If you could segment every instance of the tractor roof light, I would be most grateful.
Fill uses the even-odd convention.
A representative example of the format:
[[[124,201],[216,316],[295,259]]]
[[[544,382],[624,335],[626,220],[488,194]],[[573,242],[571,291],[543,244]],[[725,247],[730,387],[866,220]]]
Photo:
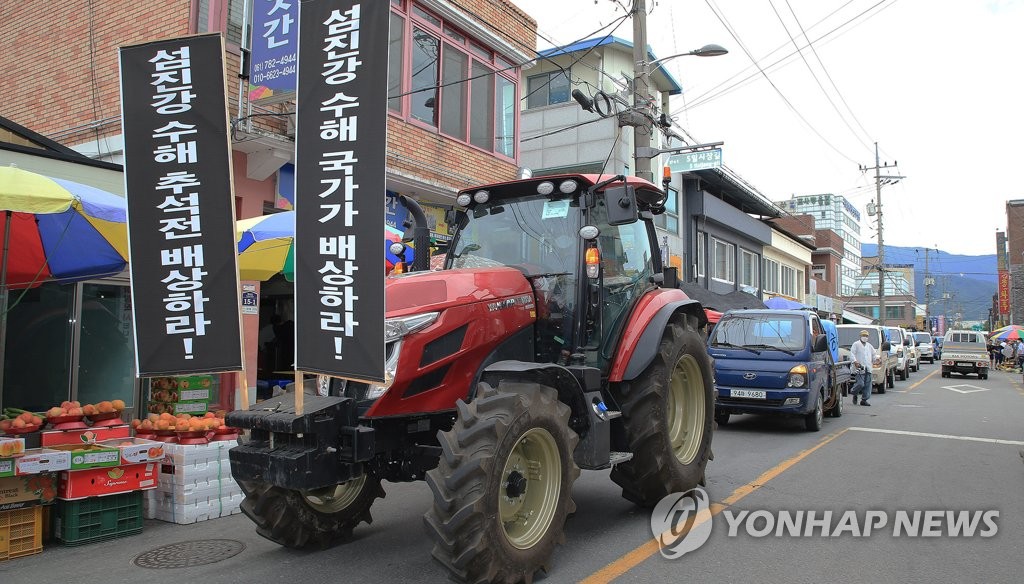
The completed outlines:
[[[459,206],[463,207],[467,207],[471,204],[473,199],[471,195],[467,193],[462,193],[457,196],[456,202]]]
[[[599,228],[593,225],[585,225],[579,229],[579,235],[582,239],[590,241],[596,239],[600,233]]]
[[[547,196],[553,193],[555,187],[553,183],[549,181],[543,181],[537,185],[537,191],[539,195]]]
[[[559,185],[559,191],[564,194],[570,194],[576,191],[578,187],[577,181],[570,179],[562,181]]]
[[[485,190],[480,190],[473,194],[473,200],[479,204],[483,204],[488,201],[490,196],[489,191]]]

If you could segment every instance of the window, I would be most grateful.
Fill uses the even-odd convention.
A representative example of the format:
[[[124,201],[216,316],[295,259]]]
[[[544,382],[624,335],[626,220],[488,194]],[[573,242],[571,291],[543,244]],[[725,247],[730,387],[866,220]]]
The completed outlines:
[[[413,2],[392,0],[391,36],[389,47],[389,112],[408,120],[435,128],[440,133],[472,146],[513,159],[517,143],[518,83],[519,69],[447,22]]]
[[[399,114],[402,110],[402,81],[404,58],[403,45],[404,47],[405,18],[392,11],[390,18],[389,52],[388,109]]]
[[[698,277],[704,277],[706,272],[705,267],[706,259],[705,246],[705,241],[706,235],[701,232],[697,232],[696,245],[696,261]]]
[[[763,281],[763,290],[766,292],[781,292],[779,285],[779,265],[776,261],[765,258],[764,260]]]
[[[245,0],[199,0],[195,5],[195,17],[196,31],[200,33],[211,32],[223,32],[227,45],[241,46],[244,24],[243,20],[245,15]]]
[[[734,263],[735,245],[712,238],[712,277],[717,280],[732,283],[735,281],[735,270]]]
[[[746,250],[741,249],[741,265],[740,282],[742,285],[757,288],[759,285],[758,272],[759,264],[757,255]]]
[[[792,267],[783,265],[781,266],[780,293],[792,297],[796,297],[795,276],[795,271]]]
[[[527,108],[533,108],[568,102],[570,97],[571,85],[568,75],[568,70],[560,70],[529,77],[527,81]]]
[[[654,224],[659,227],[673,234],[678,234],[679,230],[678,207],[678,193],[676,189],[669,187],[668,194],[665,204],[665,212],[654,217]]]

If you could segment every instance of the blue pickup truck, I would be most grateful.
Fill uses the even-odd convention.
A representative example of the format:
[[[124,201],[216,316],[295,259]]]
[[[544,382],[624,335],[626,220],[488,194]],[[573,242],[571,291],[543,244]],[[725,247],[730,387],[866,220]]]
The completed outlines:
[[[842,415],[842,396],[847,393],[851,380],[848,363],[838,363],[838,337],[833,323],[821,320],[814,312],[802,310],[738,310],[725,313],[708,337],[708,353],[713,357],[717,398],[715,419],[721,425],[726,424],[732,414],[755,413],[801,416],[808,431],[820,431],[824,415],[838,417]]]

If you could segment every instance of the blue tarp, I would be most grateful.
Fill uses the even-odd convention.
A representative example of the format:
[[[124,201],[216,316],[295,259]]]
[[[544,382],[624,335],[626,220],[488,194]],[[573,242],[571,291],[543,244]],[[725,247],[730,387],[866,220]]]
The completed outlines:
[[[834,363],[839,361],[839,350],[838,332],[835,323],[826,319],[821,319],[820,321],[825,332]]]
[[[772,309],[784,309],[791,310],[810,309],[811,307],[802,303],[777,296],[764,301],[765,307]]]

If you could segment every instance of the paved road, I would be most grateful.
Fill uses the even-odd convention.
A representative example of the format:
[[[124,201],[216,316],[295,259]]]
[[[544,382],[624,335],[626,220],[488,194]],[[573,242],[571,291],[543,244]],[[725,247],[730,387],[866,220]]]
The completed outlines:
[[[1024,559],[1024,466],[1018,453],[1024,446],[1024,391],[1021,375],[994,371],[988,380],[940,378],[937,365],[927,365],[887,394],[873,397],[870,409],[848,403],[842,419],[827,418],[822,433],[806,433],[802,421],[738,415],[716,433],[708,487],[715,513],[711,537],[703,547],[677,560],[662,559],[650,536],[649,513],[624,501],[605,473],[584,473],[573,491],[578,511],[568,524],[567,545],[556,553],[553,571],[541,582],[647,582],[691,580],[701,582],[1020,582]],[[317,553],[285,550],[254,535],[251,523],[241,515],[184,527],[148,520],[142,535],[77,548],[49,547],[42,554],[0,564],[0,581],[6,583],[99,580],[106,582],[309,582],[332,581],[442,582],[447,574],[431,559],[421,517],[430,502],[429,489],[420,484],[387,485],[388,497],[374,508],[374,525],[362,527],[353,543]],[[865,537],[752,537],[741,528],[730,538],[725,513],[831,510],[837,519],[846,511],[886,513],[889,525]],[[999,511],[996,536],[988,538],[894,537],[891,531],[897,511]],[[246,550],[232,558],[202,567],[157,570],[139,568],[131,563],[137,554],[168,543],[221,537],[242,542]]]

